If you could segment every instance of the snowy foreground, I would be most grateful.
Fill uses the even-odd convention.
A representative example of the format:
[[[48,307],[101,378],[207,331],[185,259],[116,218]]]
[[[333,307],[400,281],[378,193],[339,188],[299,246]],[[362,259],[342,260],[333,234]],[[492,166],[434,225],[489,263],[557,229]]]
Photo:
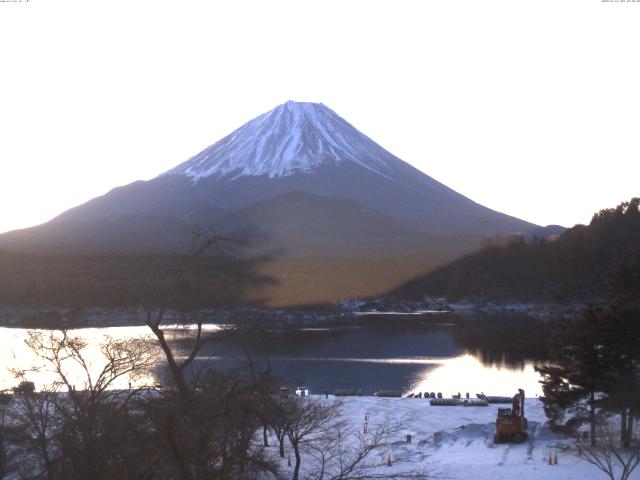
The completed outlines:
[[[512,480],[517,479],[561,479],[574,480],[607,478],[600,470],[577,457],[576,439],[555,435],[547,428],[541,402],[535,399],[526,399],[525,410],[529,423],[530,439],[522,444],[493,444],[497,408],[508,406],[493,404],[487,407],[464,407],[430,406],[428,400],[408,398],[348,397],[340,399],[330,396],[328,400],[319,396],[314,398],[328,402],[343,401],[342,415],[357,431],[363,431],[365,416],[368,412],[368,428],[370,432],[379,423],[409,419],[405,426],[382,448],[375,452],[370,460],[381,466],[375,471],[383,474],[411,470],[426,472],[427,478]],[[557,456],[557,465],[548,465],[549,454]],[[286,456],[281,465],[284,473],[289,470]],[[630,478],[640,480],[640,468]],[[412,435],[412,443],[406,443],[406,434]],[[387,460],[390,453],[393,466],[387,466]],[[312,459],[303,457],[303,465]]]

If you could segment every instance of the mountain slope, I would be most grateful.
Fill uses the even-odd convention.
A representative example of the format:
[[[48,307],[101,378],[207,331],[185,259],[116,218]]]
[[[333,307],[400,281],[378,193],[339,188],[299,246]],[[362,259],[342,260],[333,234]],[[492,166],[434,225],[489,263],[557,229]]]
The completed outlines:
[[[175,254],[190,250],[192,230],[200,226],[213,226],[219,232],[245,233],[261,241],[255,251],[272,257],[264,273],[279,280],[280,290],[269,292],[269,298],[280,298],[279,304],[291,301],[315,302],[383,292],[475,248],[482,237],[529,232],[538,226],[479,205],[394,156],[322,104],[288,102],[252,120],[192,158],[153,179],[122,186],[67,211],[43,225],[0,235],[0,249],[46,253]]]
[[[208,191],[207,197],[217,205],[231,209],[241,208],[253,202],[291,191],[302,191],[322,195],[333,195],[351,199],[379,212],[411,228],[434,233],[469,233],[483,235],[517,233],[525,233],[536,226],[486,208],[457,193],[394,156],[355,128],[323,104],[287,102],[249,122],[218,142],[187,161],[162,175],[161,178],[174,176],[189,178],[193,183],[194,191]]]
[[[243,232],[247,236],[263,242],[269,248],[278,249],[281,255],[354,255],[363,256],[406,249],[409,242],[417,244],[424,241],[426,235],[409,229],[368,208],[348,199],[309,194],[302,192],[289,192],[250,205],[224,217],[219,221],[220,227]]]
[[[395,291],[394,295],[401,298],[420,299],[426,295],[445,296],[452,300],[543,302],[597,302],[606,292],[606,280],[613,271],[627,260],[627,255],[640,255],[640,199],[635,198],[616,207],[597,212],[588,226],[577,225],[567,230],[555,241],[536,240],[527,242],[520,237],[506,245],[493,246],[468,255],[449,265],[408,282]]]
[[[322,104],[288,102],[251,121],[184,163],[150,181],[133,183],[119,188],[64,213],[49,223],[54,224],[68,223],[85,224],[87,229],[95,228],[101,219],[132,215],[156,217],[170,217],[187,224],[209,223],[229,213],[275,196],[297,191],[318,195],[341,197],[355,201],[409,228],[433,234],[461,234],[482,236],[499,234],[526,233],[537,226],[486,208],[457,193],[389,153]],[[45,247],[49,237],[38,227],[30,230],[31,242]]]

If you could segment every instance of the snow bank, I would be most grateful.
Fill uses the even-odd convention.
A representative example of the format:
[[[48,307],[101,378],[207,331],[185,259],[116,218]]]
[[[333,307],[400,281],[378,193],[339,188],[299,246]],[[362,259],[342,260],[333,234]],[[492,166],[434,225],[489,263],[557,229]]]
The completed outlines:
[[[602,472],[577,457],[573,439],[556,435],[543,425],[547,422],[539,399],[526,399],[525,411],[529,422],[530,440],[521,444],[493,444],[494,428],[498,405],[486,407],[431,407],[427,399],[411,398],[349,397],[341,399],[330,396],[328,401],[318,395],[317,400],[329,402],[343,401],[342,415],[355,429],[362,430],[367,415],[369,430],[386,421],[408,420],[406,424],[385,447],[376,452],[375,460],[380,466],[377,471],[381,473],[390,473],[412,469],[443,478],[451,479],[488,478],[492,480],[514,480],[555,479],[578,480],[603,478]],[[558,455],[558,465],[548,465],[549,453]],[[286,458],[282,462],[282,468],[285,473],[289,471]],[[389,454],[394,464],[390,467],[386,465]],[[640,469],[631,478],[640,480]],[[567,450],[557,449],[557,445],[570,446]],[[406,434],[411,435],[411,443],[406,442]]]

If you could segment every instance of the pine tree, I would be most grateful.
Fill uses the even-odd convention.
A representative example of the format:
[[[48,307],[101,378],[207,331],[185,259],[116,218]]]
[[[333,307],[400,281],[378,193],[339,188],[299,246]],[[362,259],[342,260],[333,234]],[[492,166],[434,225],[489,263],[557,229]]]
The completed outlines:
[[[589,308],[582,317],[569,322],[558,324],[548,342],[551,364],[535,368],[543,377],[542,384],[544,396],[542,400],[547,417],[556,425],[562,419],[569,430],[588,422],[591,430],[591,443],[595,445],[595,429],[597,421],[597,407],[601,397],[597,394],[603,390],[603,381],[601,373],[605,367],[605,359],[598,339],[597,324],[592,321],[598,313],[595,309]],[[569,413],[569,418],[562,418]]]
[[[547,415],[555,424],[569,411],[572,415],[564,424],[569,427],[588,422],[591,427],[591,443],[595,444],[595,428],[599,412],[621,414],[621,442],[627,447],[631,441],[634,418],[640,416],[640,252],[628,253],[621,264],[609,277],[607,303],[603,308],[588,307],[581,317],[573,321],[559,324],[549,340],[550,364],[536,369],[543,377],[544,406]],[[634,211],[638,208],[632,204]]]

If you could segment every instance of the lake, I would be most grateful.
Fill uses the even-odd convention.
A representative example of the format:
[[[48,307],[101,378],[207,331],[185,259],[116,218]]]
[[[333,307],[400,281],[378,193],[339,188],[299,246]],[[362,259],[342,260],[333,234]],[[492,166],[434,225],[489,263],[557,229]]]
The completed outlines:
[[[216,368],[237,368],[251,360],[258,368],[270,365],[273,372],[291,386],[304,385],[316,393],[341,389],[358,389],[367,394],[379,390],[396,390],[404,392],[442,392],[444,396],[469,392],[472,397],[481,392],[490,395],[511,395],[521,387],[531,396],[542,393],[533,365],[547,357],[544,345],[548,330],[548,322],[520,315],[504,314],[439,314],[429,313],[420,315],[368,315],[358,317],[343,325],[285,330],[268,329],[241,333],[212,344],[201,352],[198,363]],[[0,328],[0,341],[3,347],[0,358],[4,367],[0,372],[0,387],[9,388],[18,382],[8,368],[27,369],[38,361],[24,343],[28,330],[16,328]],[[136,338],[149,336],[147,327],[113,327],[96,329],[84,329],[73,331],[87,341],[86,353],[92,368],[97,371],[100,367],[98,345],[105,334],[115,338]],[[52,381],[54,374],[41,370],[24,375],[36,383],[36,388]],[[163,369],[159,368],[137,379],[136,383],[153,383]],[[174,343],[179,346],[187,333],[181,329],[174,331]],[[226,330],[210,325],[211,334],[220,336]],[[123,378],[115,387],[126,388],[129,380]]]

